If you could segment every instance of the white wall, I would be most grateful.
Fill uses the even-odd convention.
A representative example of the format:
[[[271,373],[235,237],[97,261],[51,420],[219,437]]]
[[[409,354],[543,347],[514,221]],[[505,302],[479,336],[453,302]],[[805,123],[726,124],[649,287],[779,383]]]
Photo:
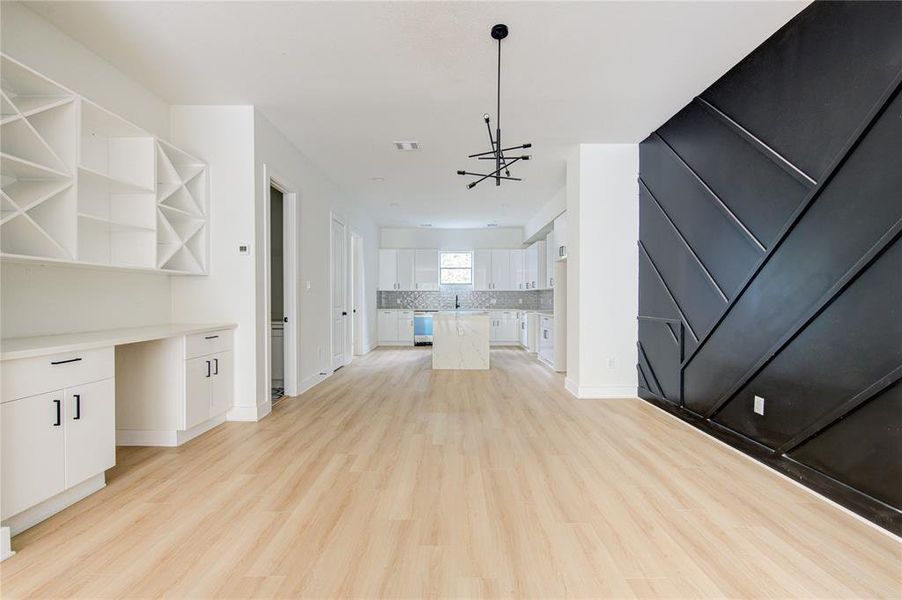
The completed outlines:
[[[523,231],[524,240],[528,242],[536,241],[545,237],[551,228],[550,226],[556,218],[566,210],[567,206],[567,191],[565,185],[555,194],[553,198],[537,211],[527,222],[524,226]]]
[[[300,337],[300,353],[298,365],[299,384],[301,391],[322,379],[321,373],[331,373],[331,273],[329,260],[331,223],[333,213],[362,237],[364,253],[364,302],[362,319],[364,334],[363,347],[368,350],[376,344],[376,306],[379,232],[374,222],[361,207],[350,200],[258,111],[255,116],[255,154],[257,213],[257,270],[262,275],[264,266],[262,241],[265,234],[264,206],[267,183],[264,177],[264,165],[288,187],[299,194]],[[258,313],[258,333],[265,335],[269,322],[269,312],[264,310]],[[265,356],[261,352],[258,356],[258,368],[265,368]],[[258,286],[261,293],[266,289],[258,276]],[[269,384],[264,380],[265,392],[269,397]],[[263,302],[263,296],[258,294],[257,303]],[[350,234],[347,251],[350,256]],[[266,340],[258,338],[258,345]]]
[[[137,326],[168,322],[170,318],[170,293],[169,276],[161,275],[35,264],[18,264],[3,262],[0,266],[0,327],[4,338],[54,334]]]
[[[572,154],[567,166],[568,259],[567,272],[567,389],[580,398],[636,397],[637,391],[636,358],[638,295],[638,146],[634,144],[583,144]]]
[[[136,81],[128,77],[99,56],[63,32],[21,3],[4,1],[0,7],[0,46],[3,52],[50,78],[160,137],[169,138],[169,105]]]
[[[210,271],[207,277],[180,277],[172,279],[172,317],[177,322],[233,322],[238,324],[234,339],[235,383],[235,408],[229,418],[256,419],[259,404],[256,335],[255,260],[254,143],[253,106],[174,106],[171,113],[173,140],[176,145],[204,159],[209,164],[211,209]],[[238,244],[251,244],[252,255],[239,255]]]
[[[393,228],[381,228],[381,248],[433,248],[443,250],[455,250],[505,248],[521,248],[523,241],[523,229],[518,227],[474,229]]]
[[[152,324],[170,320],[170,277],[161,275],[31,264],[27,265],[4,262],[0,265],[0,331],[3,337],[13,337]],[[169,137],[169,109],[161,99],[18,2],[3,2],[0,8],[0,48],[3,52],[101,105],[129,119],[152,133]]]

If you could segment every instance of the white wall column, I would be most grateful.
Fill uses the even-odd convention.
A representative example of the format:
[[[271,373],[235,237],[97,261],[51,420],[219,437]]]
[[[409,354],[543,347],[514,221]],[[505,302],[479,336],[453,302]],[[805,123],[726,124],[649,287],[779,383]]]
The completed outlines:
[[[568,256],[567,275],[567,368],[566,388],[578,398],[608,398],[637,397],[636,357],[638,294],[638,144],[582,144],[576,148],[568,160],[567,169]]]

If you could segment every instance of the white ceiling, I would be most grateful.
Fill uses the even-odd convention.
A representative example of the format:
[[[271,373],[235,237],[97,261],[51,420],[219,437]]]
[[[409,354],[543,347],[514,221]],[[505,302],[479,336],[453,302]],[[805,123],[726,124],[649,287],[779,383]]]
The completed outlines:
[[[479,227],[491,222],[520,226],[564,185],[565,155],[578,142],[638,142],[808,4],[804,1],[783,2],[31,2],[30,7],[172,104],[254,104],[356,202],[362,202],[380,225],[403,226],[429,222],[438,227]],[[495,111],[495,44],[488,32],[496,21],[510,25],[510,35],[503,45],[502,122],[505,143],[533,142],[532,161],[516,165],[514,174],[526,180],[496,187],[488,181],[469,191],[456,169],[479,170],[466,156],[489,147],[482,114]],[[422,150],[410,154],[394,151],[393,140],[419,140]]]

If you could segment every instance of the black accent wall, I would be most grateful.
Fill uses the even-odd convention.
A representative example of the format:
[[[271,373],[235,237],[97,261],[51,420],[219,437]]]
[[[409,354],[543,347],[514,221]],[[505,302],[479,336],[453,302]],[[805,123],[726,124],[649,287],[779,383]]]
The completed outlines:
[[[641,396],[896,533],[902,533],[902,95],[902,2],[815,2],[640,144],[640,241],[638,370]],[[766,398],[764,416],[753,412],[754,396]]]

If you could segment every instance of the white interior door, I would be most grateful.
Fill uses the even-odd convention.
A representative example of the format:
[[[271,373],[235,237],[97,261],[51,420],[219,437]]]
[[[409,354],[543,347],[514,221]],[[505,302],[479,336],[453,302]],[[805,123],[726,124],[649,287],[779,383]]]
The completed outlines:
[[[332,292],[331,294],[332,312],[332,370],[345,365],[346,324],[347,320],[346,292],[347,278],[346,233],[345,224],[333,218],[332,222],[331,245]]]

